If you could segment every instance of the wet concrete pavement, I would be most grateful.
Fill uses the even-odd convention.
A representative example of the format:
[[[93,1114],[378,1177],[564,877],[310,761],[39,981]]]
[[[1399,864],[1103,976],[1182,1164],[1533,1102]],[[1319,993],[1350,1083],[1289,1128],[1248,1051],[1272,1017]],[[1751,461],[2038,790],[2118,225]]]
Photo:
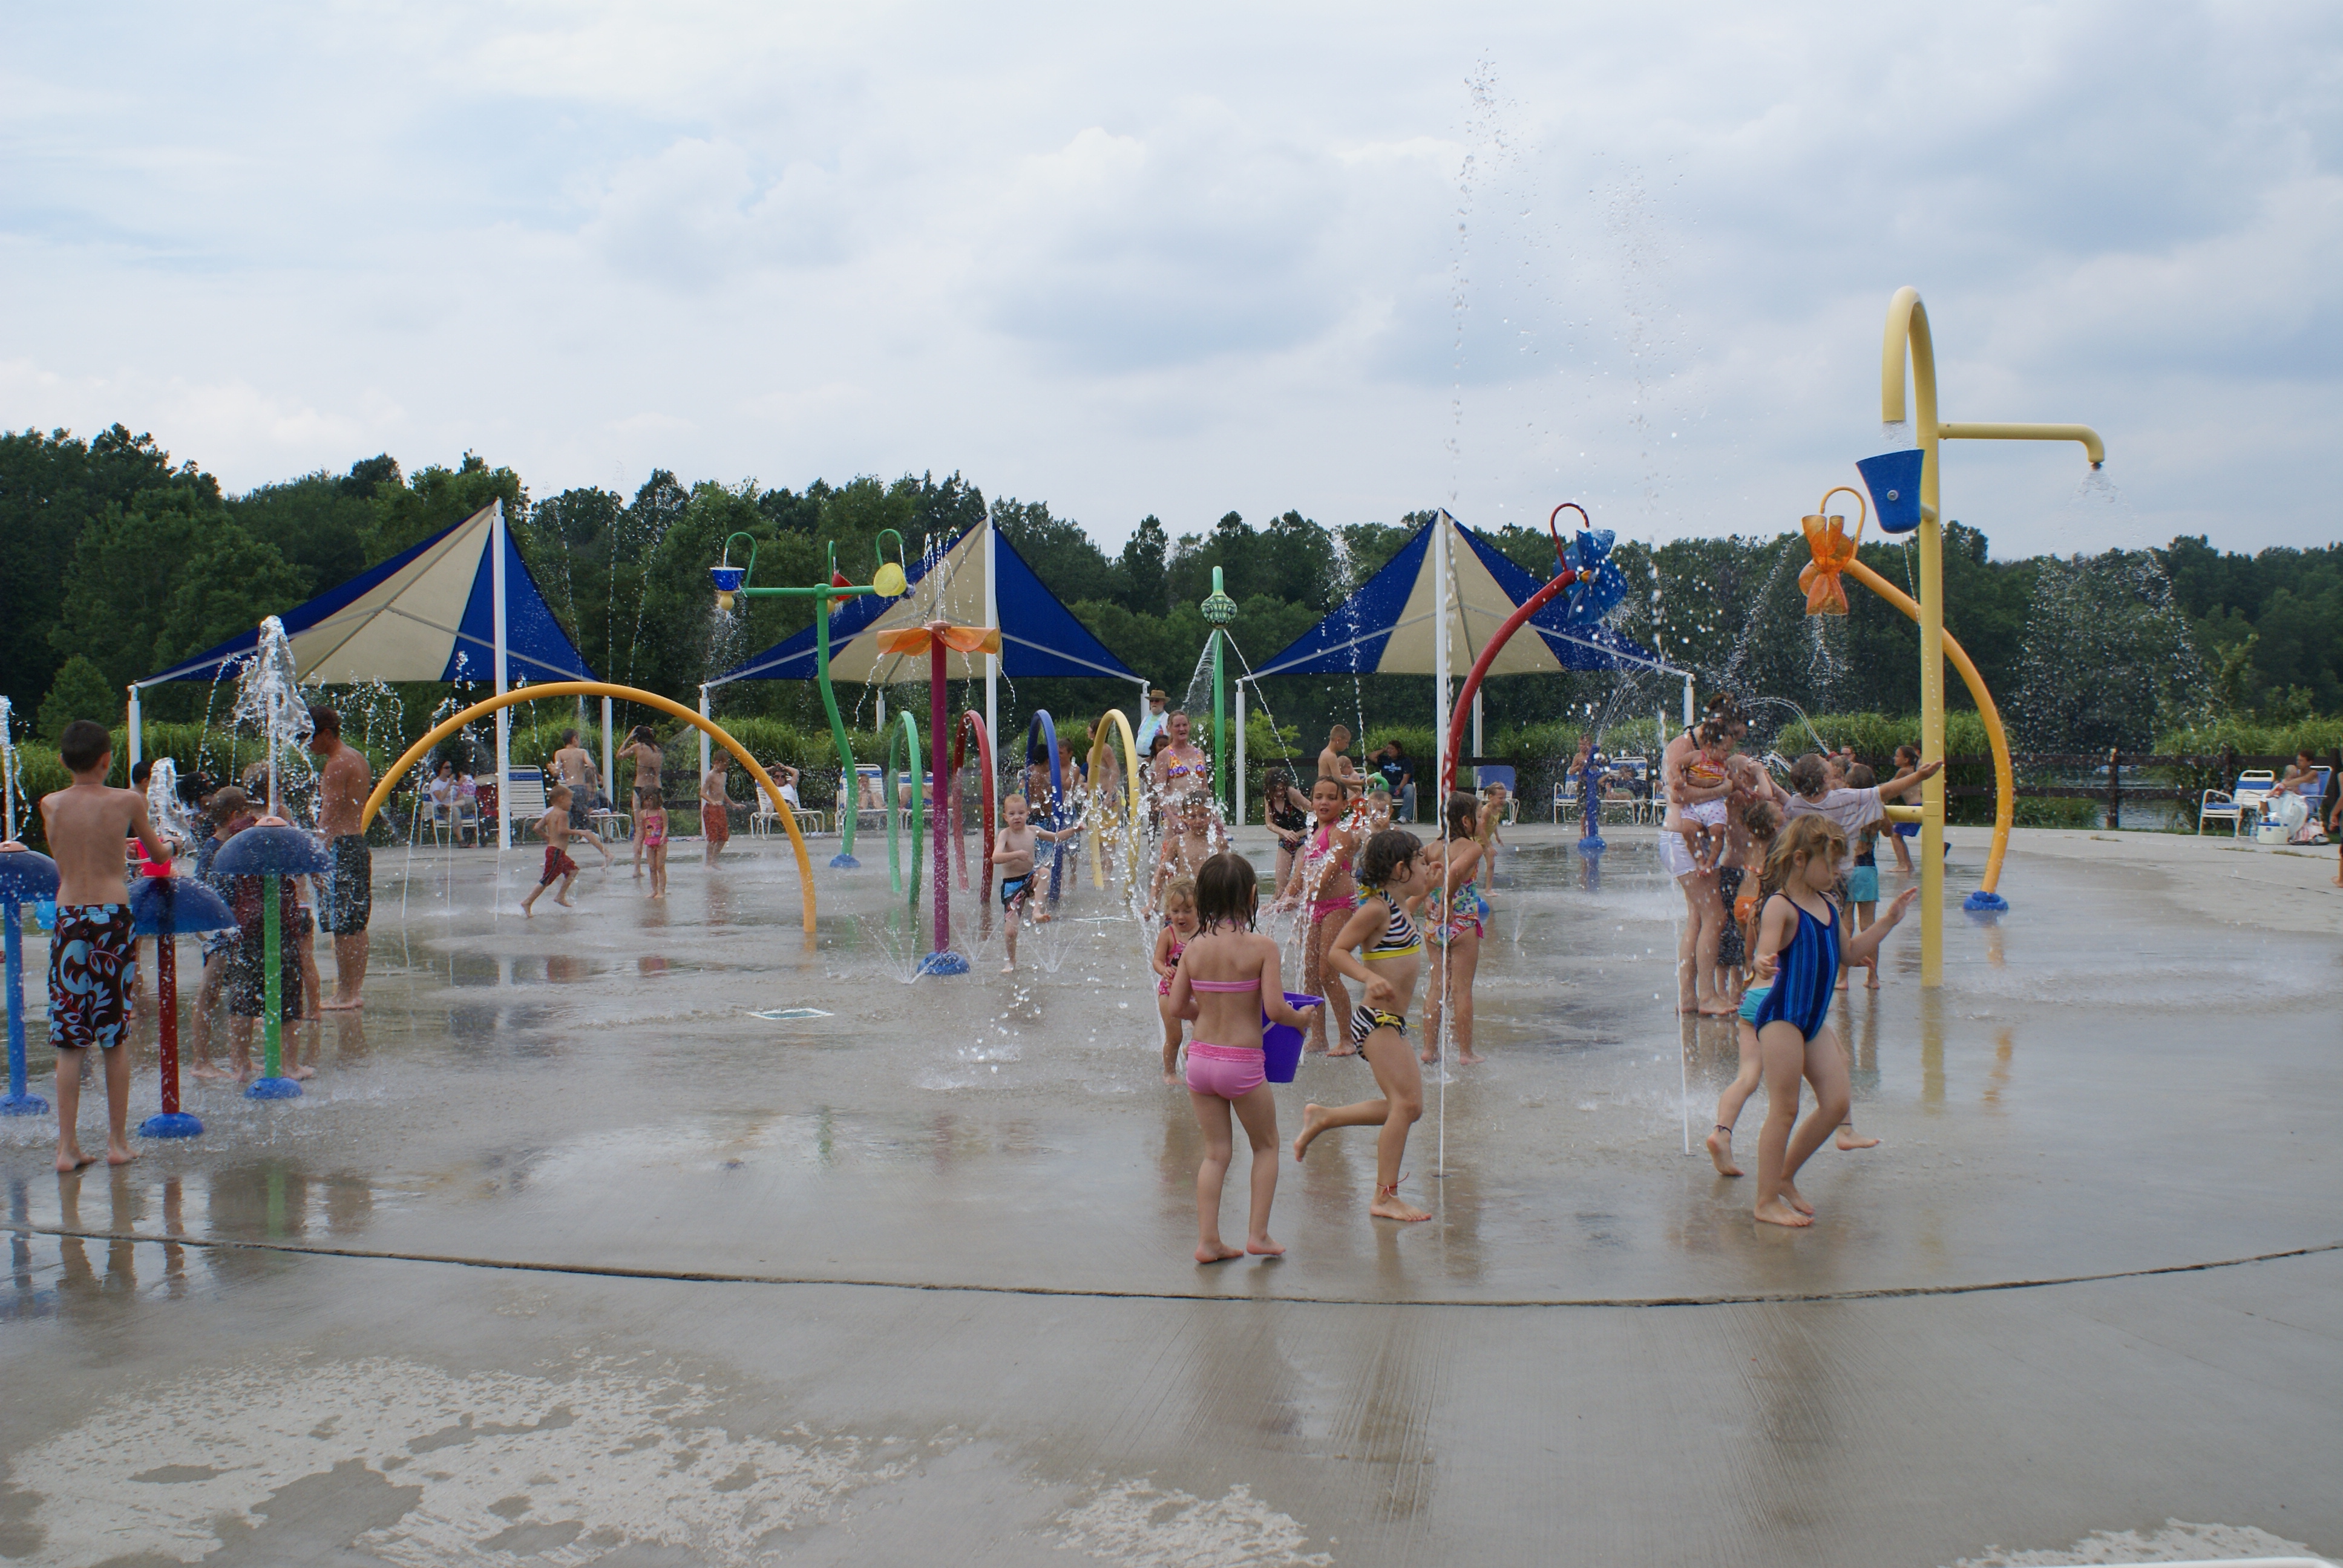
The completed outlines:
[[[1370,1141],[1337,1134],[1282,1174],[1276,1227],[1289,1257],[1200,1271],[1190,1260],[1196,1139],[1184,1099],[1157,1078],[1158,1028],[1136,929],[1086,887],[1003,979],[995,933],[967,980],[906,983],[913,954],[878,869],[825,880],[822,940],[806,951],[786,859],[749,858],[704,875],[679,851],[674,898],[650,907],[625,875],[587,874],[578,910],[519,920],[478,853],[378,857],[376,970],[364,1019],[324,1025],[320,1079],[290,1106],[194,1095],[209,1132],[117,1173],[45,1174],[36,1128],[3,1128],[15,1262],[5,1363],[20,1396],[1,1417],[0,1557],[99,1561],[1219,1563],[1716,1560],[1941,1564],[2185,1520],[2227,1530],[2188,1555],[2280,1539],[2343,1551],[2331,1454],[2343,1432],[2343,1252],[2337,1125],[2329,942],[2192,917],[2155,867],[2017,850],[2004,883],[2017,909],[1999,929],[1954,924],[1947,988],[1921,998],[1913,934],[1893,938],[1885,990],[1843,1010],[1871,1152],[1816,1156],[1817,1227],[1796,1236],[1750,1224],[1745,1183],[1716,1179],[1695,1142],[1734,1060],[1730,1033],[1668,1012],[1676,911],[1644,834],[1620,829],[1596,879],[1564,840],[1523,831],[1482,967],[1480,1048],[1412,1142],[1407,1188],[1436,1218],[1406,1231],[1366,1219]],[[1365,1094],[1363,1065],[1310,1059],[1280,1109]]]

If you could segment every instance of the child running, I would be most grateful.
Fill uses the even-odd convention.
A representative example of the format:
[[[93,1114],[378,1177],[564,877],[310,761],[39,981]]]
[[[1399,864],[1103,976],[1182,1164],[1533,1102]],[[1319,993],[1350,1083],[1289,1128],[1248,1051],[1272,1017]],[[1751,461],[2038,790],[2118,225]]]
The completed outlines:
[[[1253,930],[1259,895],[1251,861],[1232,852],[1211,857],[1200,871],[1194,894],[1201,933],[1188,944],[1174,976],[1170,1000],[1176,1013],[1197,1020],[1186,1071],[1193,1111],[1207,1144],[1198,1171],[1199,1263],[1216,1263],[1243,1255],[1279,1256],[1285,1251],[1268,1235],[1268,1221],[1277,1180],[1275,1101],[1265,1081],[1262,1040],[1263,1016],[1293,1028],[1306,1027],[1316,1007],[1297,1010],[1286,1000],[1282,987],[1280,957],[1275,943]],[[1249,1135],[1252,1166],[1247,1246],[1242,1250],[1224,1244],[1220,1235],[1219,1211],[1232,1147],[1231,1109]]]
[[[1363,897],[1328,947],[1327,967],[1359,981],[1364,990],[1348,1031],[1355,1051],[1366,1056],[1379,1091],[1378,1098],[1331,1111],[1310,1102],[1292,1149],[1298,1162],[1319,1135],[1338,1127],[1380,1125],[1375,1195],[1368,1211],[1376,1217],[1406,1222],[1427,1221],[1430,1213],[1399,1199],[1398,1187],[1408,1132],[1422,1113],[1422,1083],[1416,1058],[1407,1046],[1405,1012],[1420,974],[1423,943],[1408,911],[1428,890],[1432,873],[1419,840],[1409,831],[1393,829],[1374,835],[1361,852],[1358,879]]]
[[[1163,1074],[1166,1084],[1178,1083],[1178,1057],[1182,1040],[1183,1020],[1170,1000],[1172,980],[1185,946],[1195,939],[1199,925],[1196,903],[1196,884],[1192,879],[1182,878],[1170,884],[1163,892],[1164,924],[1157,940],[1151,963],[1158,976],[1159,1009],[1164,1026]]]
[[[1020,916],[1033,888],[1036,841],[1056,842],[1077,834],[1081,829],[1080,821],[1060,829],[1035,829],[1029,823],[1029,802],[1022,793],[1009,795],[1001,803],[1002,825],[991,859],[1002,877],[1000,897],[1004,912],[1007,960],[1001,973],[1015,973]]]
[[[1440,858],[1433,861],[1423,932],[1438,952],[1428,991],[1420,1061],[1436,1060],[1443,1013],[1457,1040],[1459,1063],[1474,1065],[1484,1060],[1473,1051],[1473,984],[1487,905],[1481,895],[1479,877],[1486,853],[1475,836],[1478,803],[1473,795],[1459,790],[1448,796]]]
[[[566,785],[557,784],[548,797],[548,809],[536,825],[547,844],[541,880],[521,902],[523,915],[533,918],[533,904],[548,887],[558,881],[561,884],[554,901],[566,908],[574,907],[568,896],[580,869],[566,852],[567,841],[575,831],[570,825],[568,811],[570,792]]]
[[[649,870],[648,899],[665,900],[668,892],[669,820],[663,804],[654,797],[649,804],[640,809],[637,822],[638,856],[648,861]]]
[[[1775,978],[1755,1015],[1770,1101],[1761,1138],[1755,1217],[1764,1222],[1794,1227],[1810,1226],[1815,1210],[1795,1187],[1795,1176],[1825,1140],[1845,1121],[1851,1103],[1847,1059],[1827,1020],[1842,959],[1837,913],[1828,898],[1846,841],[1843,830],[1826,817],[1816,814],[1798,817],[1778,836],[1767,859],[1765,881],[1778,889],[1761,908],[1756,967]],[[1846,955],[1857,962],[1871,955],[1919,895],[1908,888],[1885,910],[1877,924],[1845,943]],[[1814,1082],[1817,1108],[1803,1125],[1796,1125],[1802,1079]]]
[[[106,1161],[120,1166],[138,1157],[126,1139],[132,1066],[126,1044],[129,995],[136,983],[134,922],[123,883],[123,844],[135,836],[146,855],[167,865],[170,853],[151,825],[146,800],[139,791],[109,788],[105,781],[112,764],[111,737],[104,726],[87,719],[69,722],[60,735],[59,755],[74,783],[42,797],[38,806],[59,879],[48,970],[49,1041],[56,1055],[57,1171],[73,1173],[94,1162],[77,1141],[78,1102],[85,1051],[96,1047],[102,1054],[107,1108]]]
[[[729,838],[728,786],[729,755],[719,749],[715,752],[700,785],[700,809],[705,851],[705,863],[713,867]]]

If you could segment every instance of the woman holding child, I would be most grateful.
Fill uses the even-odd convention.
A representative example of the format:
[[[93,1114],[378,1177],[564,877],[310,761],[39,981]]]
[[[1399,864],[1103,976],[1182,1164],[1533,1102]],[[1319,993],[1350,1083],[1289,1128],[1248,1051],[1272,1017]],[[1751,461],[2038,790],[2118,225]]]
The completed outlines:
[[[1721,775],[1695,783],[1694,767],[1704,758],[1702,730],[1708,729],[1729,749],[1745,730],[1729,694],[1712,699],[1704,726],[1688,729],[1670,741],[1663,754],[1660,789],[1667,809],[1659,839],[1663,865],[1686,897],[1687,916],[1678,954],[1679,1012],[1725,1017],[1735,1009],[1716,986],[1718,953],[1723,941],[1725,916],[1714,862],[1701,865],[1687,846],[1686,832],[1699,826],[1687,814],[1687,808],[1727,803],[1735,789],[1732,778]]]

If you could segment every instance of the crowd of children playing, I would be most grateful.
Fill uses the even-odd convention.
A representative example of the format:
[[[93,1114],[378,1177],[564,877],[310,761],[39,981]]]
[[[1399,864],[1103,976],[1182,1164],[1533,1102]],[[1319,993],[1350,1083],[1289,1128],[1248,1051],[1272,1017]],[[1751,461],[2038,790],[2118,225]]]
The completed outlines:
[[[1292,913],[1304,992],[1324,1003],[1296,1009],[1286,1000],[1277,944],[1257,929],[1262,896],[1252,861],[1232,848],[1183,713],[1162,723],[1145,766],[1158,846],[1144,900],[1160,926],[1152,950],[1165,1083],[1185,1083],[1206,1144],[1198,1180],[1199,1261],[1282,1251],[1267,1232],[1279,1131],[1261,1055],[1266,1020],[1306,1030],[1311,1050],[1367,1061],[1375,1092],[1348,1106],[1306,1105],[1292,1150],[1299,1161],[1319,1137],[1349,1126],[1379,1128],[1373,1216],[1407,1222],[1429,1217],[1398,1194],[1403,1156],[1423,1101],[1421,1070],[1453,1038],[1460,1064],[1474,1065],[1473,983],[1490,911],[1484,890],[1505,807],[1502,793],[1447,795],[1431,843],[1393,824],[1387,779],[1351,765],[1348,730],[1334,727],[1306,799],[1282,768],[1268,776],[1262,811],[1276,852],[1272,909]],[[1663,757],[1662,862],[1686,894],[1683,1010],[1736,1018],[1740,1070],[1721,1098],[1706,1147],[1721,1175],[1737,1177],[1733,1131],[1747,1099],[1766,1089],[1754,1210],[1760,1221],[1800,1227],[1814,1216],[1795,1178],[1825,1139],[1862,1149],[1850,1117],[1849,1059],[1826,1018],[1855,968],[1876,987],[1878,946],[1917,897],[1910,888],[1881,908],[1876,844],[1884,835],[1908,870],[1906,838],[1885,813],[1935,771],[1905,748],[1885,784],[1851,758],[1807,755],[1788,768],[1786,788],[1739,747],[1748,727],[1722,698]],[[128,1068],[121,1046],[135,992],[136,951],[121,886],[125,841],[135,869],[167,868],[177,849],[158,836],[141,790],[106,788],[111,739],[98,724],[68,726],[60,752],[75,782],[40,802],[62,879],[51,958],[50,1037],[58,1052],[59,1170],[89,1164],[74,1136],[82,1050],[103,1052],[109,1102],[108,1160],[134,1158],[123,1134]],[[317,709],[320,819],[337,872],[326,890],[305,877],[280,878],[280,1003],[287,1021],[358,1004],[369,894],[362,859],[342,874],[370,775],[328,709]],[[266,988],[262,878],[216,875],[219,850],[266,818],[245,789],[231,784],[202,796],[193,871],[226,897],[237,924],[205,937],[190,1052],[195,1077],[246,1079]],[[1061,877],[1083,827],[1081,801],[1120,811],[1121,772],[1094,795],[1078,766],[1035,765],[1002,803],[994,850],[1009,971],[1015,970],[1021,919],[1049,920],[1049,900],[1035,900],[1042,845],[1057,845]],[[595,773],[571,731],[535,831],[545,845],[541,876],[520,907],[528,915],[548,889],[564,907],[580,869],[568,849],[580,839],[612,863],[581,807]],[[664,749],[645,727],[618,753],[633,763],[636,869],[654,900],[666,896],[669,826],[660,785]],[[1246,1247],[1224,1245],[1217,1223],[1234,1116],[1255,1151]],[[726,759],[719,752],[702,779],[700,828],[711,864],[726,842]],[[328,904],[342,968],[335,1001],[323,1001],[311,941],[320,903]],[[213,1014],[224,1000],[229,1019],[227,1065],[213,1050]],[[1410,1048],[1408,1017],[1430,963],[1418,1047]],[[311,1077],[288,1031],[284,1071]],[[1032,820],[1031,799],[1051,805],[1046,825]],[[1816,1109],[1797,1123],[1803,1083]]]

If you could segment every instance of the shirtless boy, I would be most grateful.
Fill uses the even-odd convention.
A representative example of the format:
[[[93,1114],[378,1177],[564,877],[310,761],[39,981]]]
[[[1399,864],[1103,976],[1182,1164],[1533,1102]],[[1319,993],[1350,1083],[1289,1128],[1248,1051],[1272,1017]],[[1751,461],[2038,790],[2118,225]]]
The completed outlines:
[[[579,742],[578,732],[573,729],[563,731],[562,743],[552,758],[557,776],[571,792],[570,822],[578,839],[597,849],[605,868],[611,864],[612,859],[598,835],[589,832],[591,791],[599,773],[589,752]]]
[[[533,917],[533,904],[548,887],[560,881],[554,900],[565,908],[573,907],[568,895],[580,869],[566,851],[567,843],[578,834],[570,825],[568,809],[571,795],[568,786],[557,783],[548,796],[548,809],[536,825],[547,846],[541,880],[521,902],[523,915]]]
[[[1007,958],[1001,973],[1015,973],[1017,940],[1021,914],[1031,890],[1036,841],[1059,842],[1079,834],[1081,822],[1055,830],[1032,828],[1029,821],[1029,804],[1023,793],[1009,795],[1001,803],[1003,823],[992,859],[1002,879],[1000,895],[1004,912]]]
[[[75,780],[69,788],[45,795],[39,802],[45,828],[60,878],[48,974],[49,1040],[56,1053],[57,1171],[69,1174],[95,1162],[78,1145],[76,1125],[85,1051],[96,1047],[103,1054],[108,1115],[106,1161],[117,1166],[136,1159],[126,1133],[132,1068],[126,1044],[129,994],[135,983],[134,923],[123,880],[123,843],[135,837],[150,858],[167,864],[170,853],[154,830],[143,794],[105,785],[112,760],[110,736],[104,725],[77,719],[64,728],[59,756]]]
[[[337,996],[322,1004],[324,1010],[347,1010],[361,1008],[363,984],[368,959],[371,905],[371,858],[361,827],[361,815],[374,781],[364,755],[341,742],[339,714],[323,706],[312,706],[309,749],[318,763],[319,831],[332,864],[329,912],[337,966]]]

